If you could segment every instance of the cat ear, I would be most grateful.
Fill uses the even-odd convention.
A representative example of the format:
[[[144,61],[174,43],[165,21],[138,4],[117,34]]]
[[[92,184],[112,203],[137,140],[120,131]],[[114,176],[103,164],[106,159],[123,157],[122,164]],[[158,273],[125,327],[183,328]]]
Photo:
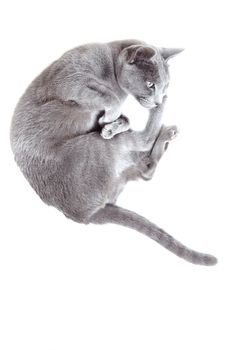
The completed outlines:
[[[133,64],[139,61],[144,60],[148,60],[152,58],[155,54],[155,50],[153,48],[146,46],[139,46],[141,47],[128,48],[128,54],[129,52],[128,61],[129,64]]]
[[[171,58],[175,56],[184,50],[183,48],[160,48],[160,52],[165,61],[167,61]]]

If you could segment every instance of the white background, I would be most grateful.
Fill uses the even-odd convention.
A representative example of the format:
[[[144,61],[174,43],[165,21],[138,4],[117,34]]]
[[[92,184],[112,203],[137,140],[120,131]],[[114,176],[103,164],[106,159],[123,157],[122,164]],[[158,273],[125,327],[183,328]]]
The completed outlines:
[[[94,350],[121,350],[220,349],[233,349],[232,325],[233,321],[232,280],[233,255],[232,220],[232,89],[233,81],[232,18],[231,1],[103,1],[21,1],[5,1],[1,9],[1,143],[1,219],[0,254],[0,350]],[[158,46],[184,47],[185,51],[171,61],[171,82],[164,123],[179,125],[180,135],[169,147],[152,181],[129,183],[118,203],[143,215],[155,222],[184,243],[195,249],[214,254],[220,259],[218,265],[210,268],[192,265],[176,257],[143,235],[125,228],[111,225],[86,227],[70,221],[53,208],[46,206],[33,191],[14,162],[9,143],[9,126],[15,105],[30,81],[50,63],[70,48],[88,42],[102,42],[127,38],[137,38]],[[126,112],[135,128],[142,127],[146,120],[146,112],[133,100],[128,101]]]

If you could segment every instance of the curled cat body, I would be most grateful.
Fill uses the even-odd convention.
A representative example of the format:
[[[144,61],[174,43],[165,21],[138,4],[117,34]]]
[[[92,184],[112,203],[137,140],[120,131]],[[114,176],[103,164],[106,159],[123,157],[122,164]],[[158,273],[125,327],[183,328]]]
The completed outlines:
[[[160,126],[169,79],[167,60],[179,53],[180,49],[159,49],[136,40],[114,41],[107,44],[92,44],[84,45],[67,52],[44,71],[31,83],[16,107],[11,126],[11,146],[17,163],[26,178],[43,201],[61,211],[69,218],[79,223],[87,224],[91,223],[98,224],[111,223],[123,225],[139,231],[153,239],[178,256],[192,263],[204,265],[214,265],[217,261],[214,256],[189,249],[157,226],[141,216],[128,210],[119,207],[114,203],[128,181],[140,178],[147,180],[152,178],[154,171],[168,144],[177,135],[177,128]],[[133,95],[149,112],[148,122],[144,130],[139,132],[129,129],[128,119],[120,114],[121,107],[128,94]]]

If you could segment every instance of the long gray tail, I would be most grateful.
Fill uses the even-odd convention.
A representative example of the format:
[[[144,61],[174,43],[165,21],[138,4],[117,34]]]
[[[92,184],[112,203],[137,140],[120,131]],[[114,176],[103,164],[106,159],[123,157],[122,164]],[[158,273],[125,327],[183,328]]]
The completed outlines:
[[[217,259],[213,256],[208,254],[200,253],[196,251],[192,250],[185,246],[163,230],[155,225],[145,218],[131,211],[122,208],[117,206],[108,204],[102,209],[92,216],[90,222],[92,223],[99,224],[112,223],[122,225],[131,228],[140,232],[148,236],[179,257],[185,259],[185,260],[194,264],[206,265],[207,266],[214,265],[217,263]]]

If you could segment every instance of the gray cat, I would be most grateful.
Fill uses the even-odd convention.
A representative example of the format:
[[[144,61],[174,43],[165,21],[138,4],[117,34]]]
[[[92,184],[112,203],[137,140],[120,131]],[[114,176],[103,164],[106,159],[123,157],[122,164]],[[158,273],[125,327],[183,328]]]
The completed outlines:
[[[213,265],[218,261],[215,257],[190,250],[152,223],[137,214],[119,207],[114,204],[127,181],[142,178],[146,180],[151,179],[158,163],[169,143],[177,134],[177,128],[161,126],[161,118],[166,98],[165,96],[169,81],[167,60],[181,51],[178,49],[158,49],[139,41],[129,40],[102,44],[92,44],[81,46],[68,52],[46,69],[39,77],[34,80],[20,100],[15,111],[11,127],[11,143],[15,159],[23,173],[42,200],[60,210],[68,217],[79,223],[93,223],[97,224],[112,223],[123,225],[144,233],[180,257],[190,262],[205,265]],[[140,132],[129,130],[129,120],[120,113],[121,106],[128,94],[132,95],[145,107],[149,109],[149,117],[145,130]]]

